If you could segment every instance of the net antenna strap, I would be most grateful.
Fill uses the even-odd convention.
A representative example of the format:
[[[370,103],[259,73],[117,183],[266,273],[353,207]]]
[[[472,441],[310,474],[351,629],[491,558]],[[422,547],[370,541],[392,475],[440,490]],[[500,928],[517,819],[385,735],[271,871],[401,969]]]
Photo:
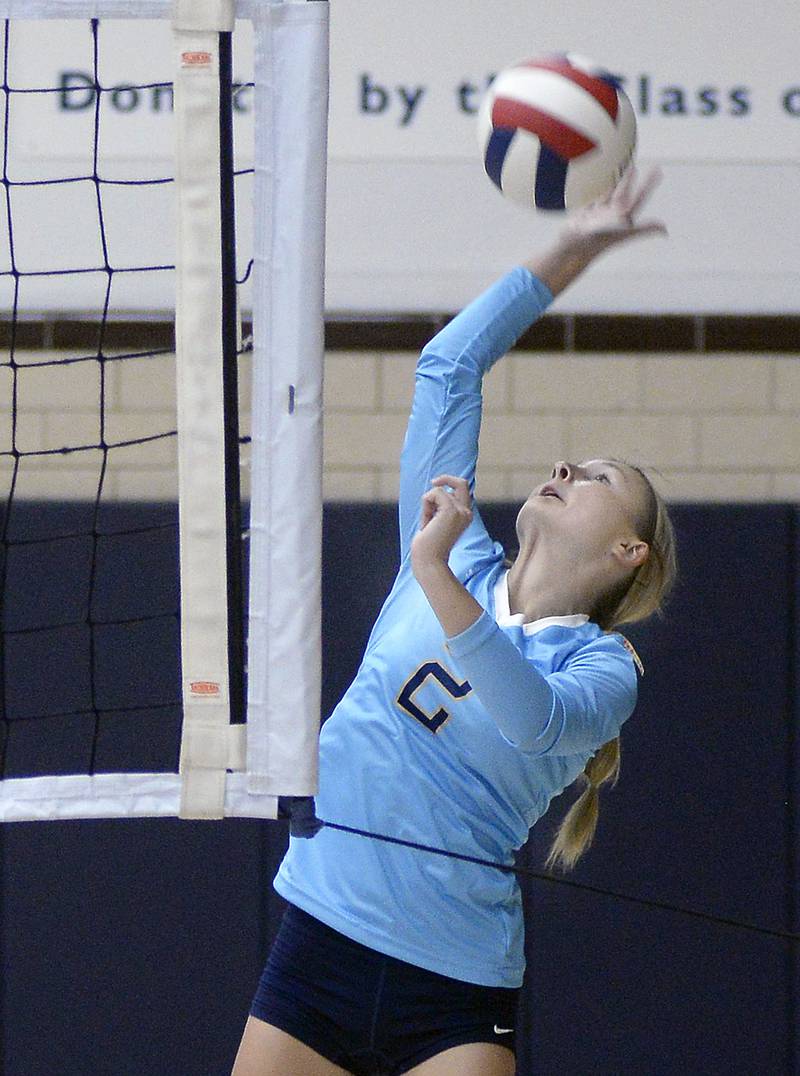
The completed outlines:
[[[223,818],[227,770],[236,752],[231,749],[228,644],[228,587],[223,359],[220,142],[220,35],[233,27],[234,3],[178,0],[174,7],[173,31],[175,54],[174,101],[177,218],[176,343],[181,599],[181,631],[183,726],[180,763],[181,787],[180,818]]]

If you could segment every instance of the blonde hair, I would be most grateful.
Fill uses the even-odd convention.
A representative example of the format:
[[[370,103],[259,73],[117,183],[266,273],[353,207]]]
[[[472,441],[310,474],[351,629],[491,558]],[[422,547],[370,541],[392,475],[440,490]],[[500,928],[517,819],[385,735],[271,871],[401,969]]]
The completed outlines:
[[[605,631],[612,631],[622,624],[640,621],[662,610],[664,601],[674,582],[677,571],[676,544],[674,531],[665,503],[643,470],[631,464],[626,464],[641,476],[647,489],[647,507],[642,517],[636,521],[640,538],[649,545],[649,556],[622,585],[604,597],[593,611],[592,618]],[[589,761],[579,779],[586,787],[561,822],[545,862],[547,868],[571,869],[591,844],[595,834],[599,813],[599,788],[606,783],[616,784],[620,771],[620,739],[616,738],[600,747]]]

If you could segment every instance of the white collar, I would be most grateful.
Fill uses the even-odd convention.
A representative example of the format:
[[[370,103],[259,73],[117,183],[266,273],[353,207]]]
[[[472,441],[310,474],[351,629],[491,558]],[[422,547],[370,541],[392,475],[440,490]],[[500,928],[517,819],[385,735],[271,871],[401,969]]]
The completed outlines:
[[[494,589],[495,611],[495,618],[499,626],[504,627],[515,625],[521,626],[525,635],[532,635],[550,626],[556,625],[569,628],[577,628],[589,622],[589,616],[584,614],[545,617],[531,622],[524,622],[524,613],[510,614],[510,601],[508,591],[508,569],[499,579]]]

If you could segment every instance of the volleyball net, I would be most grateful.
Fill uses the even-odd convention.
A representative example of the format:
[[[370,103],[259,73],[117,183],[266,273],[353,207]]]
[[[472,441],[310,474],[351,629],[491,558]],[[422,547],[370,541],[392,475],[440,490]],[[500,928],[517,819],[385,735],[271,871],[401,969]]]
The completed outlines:
[[[321,415],[327,76],[327,3],[128,0],[0,0],[3,25],[2,133],[5,210],[0,228],[4,409],[0,465],[3,475],[0,690],[0,820],[150,816],[277,818],[279,798],[315,793],[320,686]],[[174,312],[174,344],[154,330]],[[138,394],[170,397],[138,409]],[[180,645],[180,677],[171,659]]]

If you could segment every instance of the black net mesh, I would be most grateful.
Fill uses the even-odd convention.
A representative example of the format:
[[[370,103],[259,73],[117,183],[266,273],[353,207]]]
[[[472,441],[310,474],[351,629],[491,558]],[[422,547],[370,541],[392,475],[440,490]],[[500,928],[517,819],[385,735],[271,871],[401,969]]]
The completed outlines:
[[[176,771],[180,739],[179,592],[177,521],[177,446],[174,394],[174,331],[162,311],[174,307],[173,178],[146,164],[139,179],[131,174],[141,161],[142,124],[129,115],[134,106],[169,112],[172,86],[167,78],[122,84],[103,70],[103,27],[95,20],[78,24],[3,24],[3,163],[5,227],[0,226],[0,292],[2,299],[4,418],[0,462],[4,484],[1,533],[0,778],[76,773]],[[61,114],[86,135],[87,145],[70,144],[63,175],[60,132],[52,127],[53,154],[40,155],[42,124],[55,124]],[[44,56],[57,56],[58,77],[49,85],[27,85],[32,32]],[[108,153],[108,125],[125,122],[131,138],[131,161]],[[248,202],[252,168],[236,169],[236,199]],[[233,91],[252,99],[252,83],[242,82]],[[143,320],[144,313],[158,305],[160,321]],[[239,276],[243,281],[250,273],[246,255]],[[164,392],[163,403],[145,397]]]

